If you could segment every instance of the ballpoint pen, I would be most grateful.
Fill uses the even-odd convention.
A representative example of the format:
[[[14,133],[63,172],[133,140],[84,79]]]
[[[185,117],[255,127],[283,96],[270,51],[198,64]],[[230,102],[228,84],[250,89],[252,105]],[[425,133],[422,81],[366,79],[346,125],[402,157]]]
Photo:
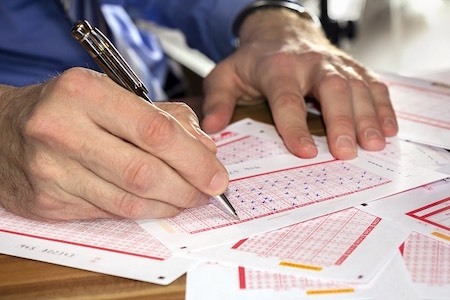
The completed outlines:
[[[83,47],[90,55],[103,71],[113,80],[118,84],[153,104],[151,100],[148,96],[148,90],[144,84],[105,35],[98,29],[92,26],[86,20],[82,20],[75,23],[72,29],[72,35]],[[214,196],[215,199],[221,204],[228,214],[239,220],[239,218],[234,208],[224,194]]]

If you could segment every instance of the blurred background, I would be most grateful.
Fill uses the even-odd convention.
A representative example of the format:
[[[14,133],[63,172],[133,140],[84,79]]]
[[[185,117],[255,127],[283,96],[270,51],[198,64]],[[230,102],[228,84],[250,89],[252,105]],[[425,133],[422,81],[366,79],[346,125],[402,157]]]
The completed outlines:
[[[328,36],[339,46],[365,65],[376,71],[386,71],[411,76],[436,76],[450,83],[450,0],[445,0],[305,0],[305,6],[322,18],[324,25],[328,27]]]

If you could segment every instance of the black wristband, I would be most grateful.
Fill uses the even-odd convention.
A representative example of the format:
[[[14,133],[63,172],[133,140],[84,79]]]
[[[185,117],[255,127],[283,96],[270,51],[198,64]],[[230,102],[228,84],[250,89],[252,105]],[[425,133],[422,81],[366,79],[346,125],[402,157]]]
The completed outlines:
[[[244,8],[239,14],[234,21],[232,29],[233,34],[237,37],[238,36],[240,27],[247,16],[248,16],[255,11],[262,8],[269,8],[274,7],[290,9],[298,14],[302,17],[310,20],[320,27],[320,23],[319,19],[315,16],[311,14],[304,8],[302,4],[297,1],[283,0],[256,0]]]

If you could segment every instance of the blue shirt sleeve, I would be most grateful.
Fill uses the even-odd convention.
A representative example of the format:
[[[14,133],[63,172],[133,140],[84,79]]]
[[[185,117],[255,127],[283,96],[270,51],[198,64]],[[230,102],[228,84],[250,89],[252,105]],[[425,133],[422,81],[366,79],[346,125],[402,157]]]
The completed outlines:
[[[32,0],[0,0],[0,83],[21,86],[43,82],[72,67],[81,66],[99,70],[97,66],[82,47],[73,39],[70,33],[73,21],[68,18],[59,0],[36,1]],[[233,44],[232,23],[241,10],[252,0],[101,0],[101,2],[120,4],[124,6],[132,18],[149,20],[161,25],[181,30],[184,34],[189,45],[201,51],[216,62],[224,58],[233,51]]]
[[[190,46],[197,49],[215,61],[219,61],[229,55],[233,50],[234,37],[232,31],[232,25],[235,19],[242,9],[253,0],[146,0],[130,0],[126,1],[125,6],[132,18],[151,20],[161,25],[181,30],[184,34],[189,45]]]
[[[72,23],[66,16],[62,5],[57,1],[11,0],[1,0],[0,5],[0,83],[18,86],[41,83],[59,74],[70,67],[81,66],[98,69],[95,63],[70,34]]]

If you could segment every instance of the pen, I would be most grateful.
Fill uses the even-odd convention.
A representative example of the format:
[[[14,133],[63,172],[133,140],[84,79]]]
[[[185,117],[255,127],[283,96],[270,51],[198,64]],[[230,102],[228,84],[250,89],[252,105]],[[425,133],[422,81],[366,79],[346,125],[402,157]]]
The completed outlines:
[[[115,47],[103,33],[98,29],[91,26],[86,20],[82,20],[75,23],[72,29],[72,35],[83,47],[106,74],[119,85],[141,97],[150,103],[153,104],[153,103],[148,96],[148,90],[144,84],[124,59]],[[239,218],[234,208],[224,194],[213,196],[223,207],[228,214],[239,220]]]

